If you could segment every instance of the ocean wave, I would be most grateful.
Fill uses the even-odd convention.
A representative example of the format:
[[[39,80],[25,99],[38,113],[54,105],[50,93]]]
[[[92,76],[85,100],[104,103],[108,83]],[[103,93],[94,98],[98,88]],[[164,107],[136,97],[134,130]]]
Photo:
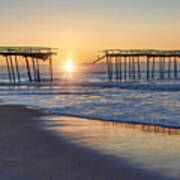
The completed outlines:
[[[133,82],[135,81],[130,81],[126,82],[94,82],[88,83],[90,82],[76,83],[71,83],[71,86],[88,87],[106,88],[116,88],[121,89],[138,90],[143,90],[160,91],[180,91],[180,81],[174,81],[174,83],[171,82],[167,83],[164,81],[153,81],[149,82],[145,81],[137,82],[139,81]],[[68,84],[64,84],[65,86]],[[70,86],[70,84],[67,85]]]
[[[97,95],[97,93],[89,92],[46,92],[48,93],[44,92],[36,92],[38,93],[34,92],[29,92],[31,93],[25,92],[20,92],[14,93],[15,92],[11,93],[6,93],[0,94],[0,96],[5,96],[12,95],[10,96],[15,95]]]
[[[104,118],[96,116],[90,115],[80,115],[67,113],[63,113],[55,110],[47,110],[51,113],[55,115],[67,116],[72,117],[83,118],[91,120],[96,120],[109,122],[124,123],[142,125],[157,126],[165,128],[169,128],[180,129],[180,125],[175,125],[168,123],[155,122],[151,121],[151,122],[144,121],[140,121],[134,120],[135,121],[129,120],[124,120],[118,119],[120,120],[115,119],[111,118],[113,119]]]
[[[68,82],[61,82],[57,81],[52,83],[48,82],[43,82],[39,83],[35,82],[31,83],[27,82],[19,83],[12,84],[14,83],[0,83],[0,86],[4,88],[4,90],[6,86],[7,88],[12,87],[54,87],[58,88],[58,87],[62,88],[63,87],[81,87],[100,88],[116,88],[120,89],[137,90],[142,90],[161,91],[180,91],[180,82],[179,80],[175,80],[173,81],[135,81],[113,82],[87,82],[89,81],[83,82],[72,82],[74,81]],[[2,89],[2,88],[0,89],[1,91]]]

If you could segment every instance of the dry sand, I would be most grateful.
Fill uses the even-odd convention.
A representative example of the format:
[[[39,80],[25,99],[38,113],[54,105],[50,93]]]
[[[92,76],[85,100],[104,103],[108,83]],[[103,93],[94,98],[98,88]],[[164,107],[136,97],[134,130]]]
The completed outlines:
[[[10,105],[0,105],[0,180],[19,180],[24,179],[26,180],[31,179],[44,180],[48,179],[59,180],[124,180],[129,180],[154,179],[152,180],[168,179],[167,177],[163,177],[156,173],[136,168],[133,165],[129,164],[122,159],[117,161],[112,157],[99,154],[98,153],[67,142],[61,137],[56,137],[48,131],[42,129],[39,117],[46,115],[43,112],[36,110],[18,106]]]

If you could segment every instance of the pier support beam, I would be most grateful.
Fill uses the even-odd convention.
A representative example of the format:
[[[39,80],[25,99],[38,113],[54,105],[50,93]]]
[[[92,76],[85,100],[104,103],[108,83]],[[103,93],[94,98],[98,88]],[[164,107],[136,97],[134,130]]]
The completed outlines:
[[[33,56],[32,59],[32,64],[34,77],[34,80],[37,81],[37,74],[36,69],[35,60]]]
[[[160,75],[160,79],[164,79],[165,69],[166,65],[165,67],[165,57],[160,57],[159,60],[159,69],[160,73],[159,71]]]
[[[18,61],[17,56],[15,56],[15,60],[16,70],[17,74],[18,82],[21,82],[21,79],[19,69]]]
[[[110,57],[107,55],[106,59],[107,63],[108,77],[111,82],[112,79],[112,75],[111,68],[111,64]]]
[[[126,81],[127,77],[127,57],[125,55],[124,60],[124,78]]]
[[[120,77],[119,78],[121,82],[122,80],[122,57],[119,57],[119,67],[120,73]]]
[[[52,57],[50,55],[49,62],[49,67],[50,77],[50,81],[53,82],[53,63],[52,65],[53,61],[52,63]]]
[[[13,60],[11,56],[9,56],[10,63],[12,75],[13,81],[15,84],[16,80],[15,73],[14,69]]]
[[[30,82],[32,82],[32,78],[30,68],[29,61],[27,57],[25,57],[27,67],[27,71],[28,77]]]
[[[138,78],[141,79],[141,67],[140,62],[140,58],[139,56],[137,60],[138,66]]]
[[[178,78],[177,71],[177,60],[175,56],[174,59],[174,78],[177,79]]]
[[[40,82],[41,81],[40,72],[39,61],[40,60],[36,59],[36,67],[37,77],[37,81]]]
[[[168,79],[171,79],[171,72],[172,64],[171,57],[169,57],[168,62]]]
[[[110,69],[111,81],[113,78],[113,62],[111,56],[110,58]]]
[[[119,80],[119,60],[117,56],[115,58],[115,62],[116,76],[116,80]]]
[[[10,69],[10,65],[9,61],[8,56],[5,56],[6,60],[7,69],[9,77],[10,82],[12,82],[12,77]]]
[[[129,57],[129,81],[131,78],[131,71],[132,73],[131,64],[131,57],[129,55],[128,59]]]
[[[156,59],[157,58],[153,57],[152,65],[152,69],[151,78],[154,79],[155,67],[155,65],[156,61],[155,63]]]
[[[162,57],[162,79],[166,78],[164,77],[165,73],[165,67],[166,69],[165,62],[165,57]]]
[[[162,57],[159,57],[159,79],[162,79]]]
[[[149,65],[150,61],[150,57],[148,55],[147,57],[147,80],[149,80],[150,76]]]
[[[132,68],[133,72],[132,70],[133,74],[133,78],[135,81],[136,77],[135,70],[136,72],[135,67],[135,57],[132,57]]]

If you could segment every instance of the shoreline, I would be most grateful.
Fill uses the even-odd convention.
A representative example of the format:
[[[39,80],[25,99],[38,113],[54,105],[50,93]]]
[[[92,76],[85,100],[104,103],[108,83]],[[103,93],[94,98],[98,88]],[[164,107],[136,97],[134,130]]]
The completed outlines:
[[[122,159],[118,159],[118,160],[111,156],[103,155],[95,151],[84,148],[68,142],[62,137],[56,137],[51,133],[49,131],[43,130],[42,120],[43,116],[48,116],[48,114],[36,109],[14,105],[0,104],[0,124],[0,138],[1,142],[0,147],[0,175],[1,179],[32,179],[36,178],[41,179],[62,179],[66,180],[75,179],[81,180],[82,179],[95,179],[99,180],[104,179],[142,179],[173,179],[169,177],[164,177],[155,172],[138,168]]]
[[[103,122],[105,123],[120,124],[127,125],[128,128],[128,126],[137,127],[137,129],[141,129],[139,127],[145,127],[147,128],[142,128],[142,130],[146,131],[147,130],[148,132],[148,129],[153,129],[153,128],[157,130],[153,131],[158,133],[158,131],[161,132],[165,132],[164,130],[168,129],[169,131],[170,129],[170,135],[172,130],[172,134],[180,134],[180,126],[174,126],[158,124],[154,124],[146,122],[142,122],[128,121],[122,121],[110,120],[100,119],[100,118],[98,119],[90,117],[84,116],[72,115],[68,114],[70,115],[65,114],[61,113],[63,114],[54,113],[53,115],[57,116],[74,117],[82,119],[86,119],[90,120]]]

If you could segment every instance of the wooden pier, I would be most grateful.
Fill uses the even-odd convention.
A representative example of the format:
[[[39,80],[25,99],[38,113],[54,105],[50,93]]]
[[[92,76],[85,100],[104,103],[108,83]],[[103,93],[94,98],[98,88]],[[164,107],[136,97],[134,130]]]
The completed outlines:
[[[148,80],[157,79],[176,79],[180,78],[178,66],[178,64],[180,56],[180,50],[157,50],[151,49],[153,50],[145,49],[147,50],[137,49],[126,50],[124,49],[107,49],[109,50],[104,50],[99,52],[98,58],[92,63],[95,64],[101,61],[106,60],[108,76],[109,80],[113,80],[114,78],[121,81],[124,80],[137,80],[144,79]]]
[[[27,75],[29,82],[40,82],[42,81],[39,63],[39,61],[49,61],[49,81],[53,82],[53,56],[57,54],[56,49],[52,48],[44,47],[0,47],[0,55],[5,62],[6,62],[7,70],[10,82],[16,83],[17,82],[21,82],[21,74],[19,66],[19,64],[23,61],[26,63]]]

